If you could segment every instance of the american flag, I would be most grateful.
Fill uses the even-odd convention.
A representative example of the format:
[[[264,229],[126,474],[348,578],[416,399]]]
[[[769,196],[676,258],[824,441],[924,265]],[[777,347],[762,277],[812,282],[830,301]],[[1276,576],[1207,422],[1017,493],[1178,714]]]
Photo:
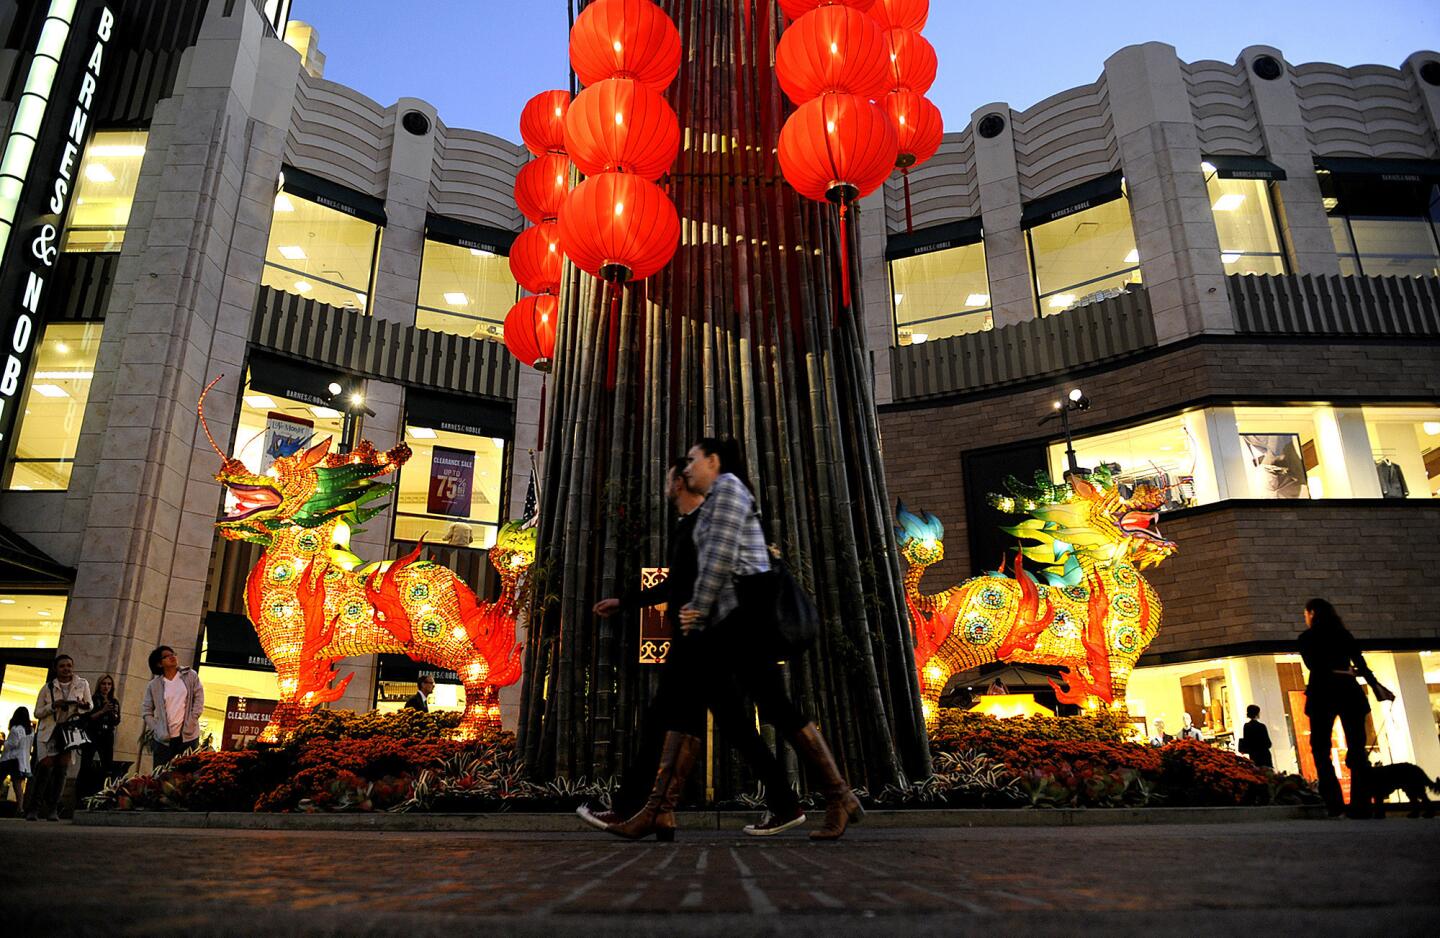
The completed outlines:
[[[523,529],[534,528],[538,523],[538,480],[533,460],[529,475],[529,481],[521,520]]]

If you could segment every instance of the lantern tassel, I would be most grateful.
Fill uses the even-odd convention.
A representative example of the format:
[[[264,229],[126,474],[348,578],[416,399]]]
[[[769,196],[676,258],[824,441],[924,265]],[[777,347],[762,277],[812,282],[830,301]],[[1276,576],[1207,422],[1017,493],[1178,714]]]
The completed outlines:
[[[908,179],[908,167],[901,168],[903,186],[907,234],[913,233],[913,226],[910,185]]]
[[[542,372],[542,385],[539,409],[537,442],[536,451],[543,452],[545,441],[545,418],[546,392],[548,380],[548,374]]]
[[[848,310],[851,306],[851,297],[849,243],[847,220],[848,203],[842,202],[839,209],[840,227],[840,239],[842,274],[842,303],[844,308]]]

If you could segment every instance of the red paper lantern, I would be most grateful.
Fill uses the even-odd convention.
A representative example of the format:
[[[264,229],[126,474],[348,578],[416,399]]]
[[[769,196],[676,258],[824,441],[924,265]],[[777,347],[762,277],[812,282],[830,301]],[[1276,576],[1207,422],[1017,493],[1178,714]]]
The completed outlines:
[[[669,197],[655,184],[630,173],[603,173],[588,178],[573,190],[562,208],[559,219],[561,245],[566,255],[581,269],[604,280],[619,283],[647,278],[668,264],[678,246],[680,227],[677,212]]]
[[[504,341],[510,352],[523,363],[543,372],[549,372],[554,352],[558,306],[558,300],[551,294],[523,298],[513,306],[507,315],[504,325]]]
[[[571,97],[568,91],[560,90],[543,91],[531,98],[523,108],[520,119],[520,132],[525,146],[534,156],[542,156],[548,153],[563,153],[565,148],[564,133],[565,115],[571,103]]]
[[[837,5],[845,5],[863,12],[869,9],[876,0],[780,0],[780,6],[787,17],[793,21],[799,20],[806,13],[826,6]]]
[[[630,78],[662,92],[674,79],[680,69],[681,45],[679,33],[673,21],[652,0],[595,0],[586,6],[570,30],[570,62],[581,83],[588,86],[609,78]]]
[[[883,109],[859,96],[843,94],[824,94],[801,106],[786,122],[780,133],[778,155],[784,176],[802,196],[819,201],[827,200],[846,203],[865,196],[879,187],[894,169],[899,145],[889,117]]]
[[[517,205],[524,216],[531,221],[537,223],[555,219],[568,191],[570,161],[566,156],[559,154],[546,154],[524,165],[517,175],[515,183],[515,196]]]
[[[785,29],[777,47],[775,70],[780,85],[792,102],[799,105],[827,92],[847,93],[869,98],[877,97],[890,90],[892,81],[888,51],[883,33],[873,19],[847,6],[826,6],[805,15]]]
[[[897,91],[889,94],[880,102],[890,116],[897,137],[898,153],[895,166],[906,170],[923,163],[934,155],[942,143],[944,130],[942,114],[934,104],[921,95],[913,92]]]
[[[675,113],[660,93],[632,79],[606,79],[588,87],[577,96],[567,115],[565,123],[565,147],[570,157],[586,176],[615,171],[631,173],[653,181],[665,173],[674,162],[680,144],[680,130]]]
[[[896,28],[883,32],[890,68],[889,90],[909,91],[922,95],[928,92],[936,79],[938,67],[938,58],[932,45],[916,30]]]
[[[524,290],[531,293],[544,293],[556,290],[560,283],[563,264],[563,255],[560,249],[558,227],[555,223],[547,222],[528,228],[517,237],[511,248],[508,260],[512,275]]]
[[[900,28],[922,30],[927,23],[930,4],[928,0],[874,0],[873,6],[869,7],[869,12],[884,29]]]

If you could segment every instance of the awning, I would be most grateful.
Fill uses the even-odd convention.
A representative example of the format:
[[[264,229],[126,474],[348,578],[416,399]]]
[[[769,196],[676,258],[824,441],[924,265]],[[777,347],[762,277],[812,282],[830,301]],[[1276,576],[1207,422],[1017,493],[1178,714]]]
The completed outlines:
[[[1383,182],[1404,183],[1421,183],[1440,180],[1440,160],[1410,160],[1358,158],[1317,157],[1314,161],[1317,169],[1339,176],[1366,176]]]
[[[1118,199],[1123,196],[1123,174],[1118,171],[1053,194],[1025,205],[1022,212],[1022,226],[1029,227],[1057,220],[1080,211]]]
[[[507,257],[513,243],[517,236],[516,232],[468,222],[433,214],[427,213],[425,235],[427,239]]]
[[[249,670],[274,672],[275,668],[266,654],[258,636],[248,618],[238,614],[210,611],[205,618],[206,630],[204,652],[204,664]]]
[[[509,404],[473,398],[466,398],[412,389],[406,392],[406,420],[408,424],[476,436],[514,439],[514,411]]]
[[[387,223],[383,200],[351,189],[319,176],[286,165],[282,167],[281,191],[381,226]]]
[[[1217,177],[1223,179],[1247,179],[1277,181],[1282,181],[1288,178],[1284,169],[1262,157],[1239,155],[1206,155],[1201,158],[1215,168]]]
[[[335,401],[329,389],[331,382],[342,385],[342,394],[358,390],[363,386],[361,379],[333,370],[253,350],[249,362],[249,390],[265,394],[271,394],[307,404],[328,407]]]
[[[5,526],[0,524],[0,587],[18,586],[27,588],[46,587],[67,588],[73,584],[76,570],[58,563],[38,548]]]
[[[463,684],[456,672],[425,662],[419,662],[403,654],[381,653],[379,657],[379,680],[389,682],[417,683],[420,677],[428,676],[434,679],[437,684]]]
[[[893,235],[888,238],[885,256],[888,261],[929,253],[981,242],[983,233],[981,220],[979,217],[933,226],[907,233]]]

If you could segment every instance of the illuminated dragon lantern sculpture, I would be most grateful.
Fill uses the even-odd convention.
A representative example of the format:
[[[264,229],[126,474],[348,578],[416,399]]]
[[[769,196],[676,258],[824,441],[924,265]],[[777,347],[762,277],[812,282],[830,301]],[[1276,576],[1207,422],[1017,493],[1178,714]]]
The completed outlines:
[[[1008,513],[1029,515],[1006,531],[1023,541],[1011,576],[1003,571],[976,577],[932,595],[919,591],[925,569],[943,559],[943,524],[931,513],[915,514],[898,505],[896,536],[906,562],[905,593],[916,637],[915,657],[927,720],[934,718],[941,693],[952,675],[994,661],[1060,666],[1063,686],[1052,683],[1061,702],[1083,705],[1090,696],[1123,710],[1127,683],[1137,660],[1160,630],[1162,601],[1140,573],[1174,554],[1177,545],[1161,536],[1156,524],[1164,493],[1142,485],[1127,497],[1103,475],[1055,487],[1041,475],[1035,487],[1017,495],[992,497],[991,504]],[[1025,558],[1039,564],[1039,579],[1024,568]]]
[[[336,662],[347,657],[377,653],[404,653],[413,659],[453,670],[464,684],[466,707],[454,735],[467,740],[501,726],[498,689],[520,679],[522,645],[516,642],[517,615],[522,608],[535,547],[535,533],[513,521],[502,528],[488,556],[501,577],[502,592],[494,603],[482,601],[446,567],[420,558],[423,542],[403,558],[367,565],[349,549],[351,532],[384,509],[379,500],[395,487],[375,480],[397,471],[412,454],[404,442],[381,454],[364,440],[349,454],[331,454],[329,438],[278,459],[264,475],[251,472],[240,460],[224,456],[205,425],[206,436],[224,462],[215,478],[227,488],[226,513],[216,526],[224,538],[259,543],[265,549],[246,582],[247,611],[267,655],[276,668],[281,698],[259,741],[276,743],[287,737],[304,711],[339,698],[353,674],[337,681]],[[203,393],[198,411],[204,426]]]

